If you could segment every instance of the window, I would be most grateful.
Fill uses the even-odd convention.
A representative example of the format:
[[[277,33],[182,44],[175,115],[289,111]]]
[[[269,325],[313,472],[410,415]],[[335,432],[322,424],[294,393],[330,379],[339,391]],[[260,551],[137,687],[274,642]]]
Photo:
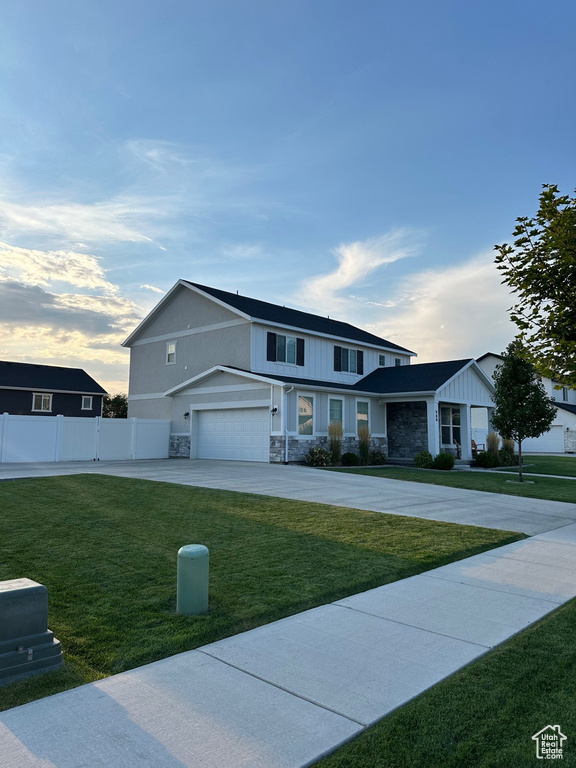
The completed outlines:
[[[357,401],[357,432],[359,432],[360,428],[369,426],[368,411],[369,405],[367,401]]]
[[[461,445],[461,417],[459,408],[441,407],[441,441],[443,445],[453,445],[455,442]]]
[[[569,397],[568,394],[568,389],[567,387],[563,387],[562,390],[562,396],[563,402],[568,402]]]
[[[343,419],[343,401],[340,399],[329,399],[329,424],[334,423],[338,423],[342,425]]]
[[[386,365],[386,356],[382,354],[380,354],[379,357],[379,363],[378,363],[380,367],[385,367]]]
[[[32,409],[33,411],[50,412],[52,411],[52,394],[40,394],[34,393],[33,398],[33,404]]]
[[[176,362],[176,342],[168,342],[166,345],[166,365],[175,364]]]
[[[267,335],[267,361],[276,362],[283,362],[300,366],[304,366],[304,339],[301,338],[268,332]]]
[[[395,358],[395,366],[397,366],[397,367],[402,365],[402,361],[401,358]]]
[[[334,346],[334,371],[340,371],[360,374],[362,376],[364,372],[363,365],[363,351],[339,346]]]
[[[93,397],[91,396],[82,396],[82,410],[92,410]]]
[[[313,397],[300,395],[298,399],[298,434],[301,436],[309,436],[313,435]]]

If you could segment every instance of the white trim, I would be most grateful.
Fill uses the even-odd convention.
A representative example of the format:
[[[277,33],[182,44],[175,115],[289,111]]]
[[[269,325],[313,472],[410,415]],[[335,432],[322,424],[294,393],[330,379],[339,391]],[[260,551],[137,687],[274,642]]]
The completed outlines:
[[[81,410],[93,410],[93,396],[89,395],[82,395],[81,398]],[[89,406],[84,406],[84,400],[88,398],[90,402]]]
[[[313,439],[316,435],[316,398],[314,392],[305,390],[296,390],[296,407],[297,427],[296,436],[298,439],[307,440]],[[308,435],[299,434],[299,397],[312,398],[312,434]]]
[[[206,371],[191,378],[166,391],[163,396],[170,396],[193,385],[197,382],[209,377],[219,372],[223,372],[230,373],[239,377],[274,385],[279,386],[283,386],[284,382],[278,380],[220,365],[216,365]]]
[[[218,402],[194,404],[190,404],[190,411],[216,410],[226,410],[244,408],[262,408],[264,407],[271,408],[271,399],[260,399],[262,400],[244,401],[236,401]]]
[[[48,392],[34,392],[33,395],[32,405],[31,412],[36,413],[51,413],[53,409],[53,394]],[[36,397],[41,397],[42,399],[45,397],[49,397],[49,408],[46,409],[42,407],[40,408],[35,408],[34,406]]]
[[[358,402],[367,403],[368,407],[368,411],[367,416],[368,421],[367,425],[369,429],[372,422],[371,405],[371,400],[360,397],[355,398],[355,428],[356,436],[358,436]]]
[[[165,352],[165,365],[176,365],[177,361],[177,340],[166,341]],[[169,355],[173,354],[174,359],[169,361]],[[170,349],[173,345],[173,351],[170,351]]]
[[[196,395],[244,391],[257,391],[262,387],[257,387],[253,384],[239,384],[237,385],[225,385],[210,387],[199,387],[194,389],[192,394]]]
[[[150,400],[155,399],[161,399],[165,398],[164,393],[147,393],[143,394],[128,395],[128,401]]]
[[[341,421],[341,425],[344,432],[344,427],[345,407],[344,405],[345,401],[344,397],[332,397],[328,396],[327,401],[327,423],[329,426],[331,422],[330,419],[330,400],[337,400],[341,402],[342,406]]]
[[[79,390],[62,390],[50,388],[50,389],[38,387],[28,387],[10,386],[0,385],[0,390],[19,391],[24,391],[47,394],[53,393],[64,394],[75,394],[99,396],[104,396],[108,392],[86,392]]]
[[[131,346],[138,346],[181,338],[182,338],[235,326],[247,324],[247,320],[242,319],[227,321],[185,330],[169,334],[165,334],[153,337],[147,337],[143,339],[136,340]]]

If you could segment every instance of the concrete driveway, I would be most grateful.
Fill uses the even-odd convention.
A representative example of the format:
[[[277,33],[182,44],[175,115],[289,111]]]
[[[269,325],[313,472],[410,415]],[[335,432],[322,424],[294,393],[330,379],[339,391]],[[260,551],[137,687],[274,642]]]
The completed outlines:
[[[534,535],[566,526],[576,521],[576,504],[538,500],[349,474],[330,472],[294,465],[176,459],[159,460],[25,464],[0,464],[0,480],[86,473],[94,473],[253,493],[336,505],[422,518],[508,530]]]

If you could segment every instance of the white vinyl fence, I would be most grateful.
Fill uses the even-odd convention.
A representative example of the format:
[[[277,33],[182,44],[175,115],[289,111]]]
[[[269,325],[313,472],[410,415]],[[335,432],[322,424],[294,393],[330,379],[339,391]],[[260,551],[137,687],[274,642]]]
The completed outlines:
[[[131,418],[127,419],[90,418],[57,416],[53,417],[11,415],[5,412],[0,418],[0,462],[29,462],[149,459],[156,458],[168,458],[171,422],[167,420]]]

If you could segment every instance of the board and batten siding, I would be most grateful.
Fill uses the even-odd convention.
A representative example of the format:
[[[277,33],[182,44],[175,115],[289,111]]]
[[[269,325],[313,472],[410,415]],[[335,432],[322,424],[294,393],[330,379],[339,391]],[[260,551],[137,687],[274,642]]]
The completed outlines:
[[[479,378],[472,369],[468,368],[445,385],[438,390],[437,399],[441,401],[460,403],[472,403],[477,406],[483,406],[490,407],[494,405],[487,387]]]
[[[402,365],[410,364],[410,357],[405,354],[376,349],[357,343],[319,337],[302,332],[253,323],[251,331],[251,370],[277,377],[285,376],[312,379],[347,384],[353,384],[362,377],[358,374],[334,370],[334,347],[339,346],[363,351],[364,355],[364,376],[379,367],[379,355],[386,355],[386,366],[393,366],[396,357],[402,359]],[[267,332],[293,336],[304,339],[304,366],[267,360]]]

